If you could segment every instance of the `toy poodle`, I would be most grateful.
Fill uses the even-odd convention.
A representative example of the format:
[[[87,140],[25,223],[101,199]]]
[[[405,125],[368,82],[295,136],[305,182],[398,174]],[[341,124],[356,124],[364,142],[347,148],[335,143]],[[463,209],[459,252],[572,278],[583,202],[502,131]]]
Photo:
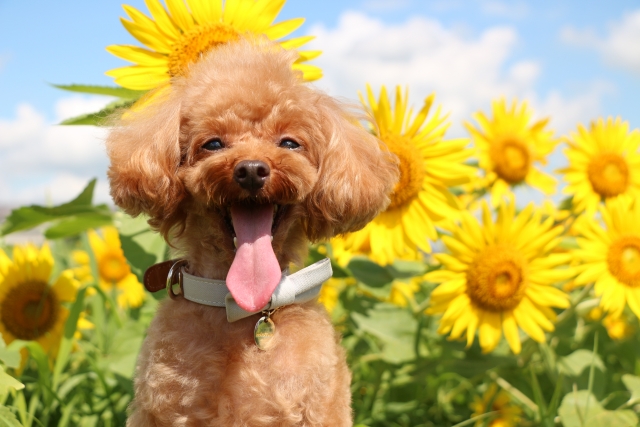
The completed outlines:
[[[386,206],[398,177],[397,160],[360,124],[361,114],[301,81],[300,73],[292,69],[298,54],[262,40],[243,40],[216,48],[192,65],[187,76],[173,79],[170,88],[159,91],[114,123],[106,142],[111,162],[108,173],[113,201],[131,215],[146,214],[152,227],[160,231],[184,261],[178,267],[179,283],[188,276],[205,293],[217,286],[225,291],[221,307],[175,291],[169,286],[171,297],[162,301],[142,347],[135,374],[135,396],[127,426],[181,427],[204,426],[352,426],[350,375],[344,353],[325,309],[312,298],[288,297],[288,304],[276,310],[268,310],[292,264],[302,265],[309,243],[360,229]],[[262,335],[257,325],[267,322],[267,344],[257,342]],[[238,320],[229,318],[230,304],[245,314]]]

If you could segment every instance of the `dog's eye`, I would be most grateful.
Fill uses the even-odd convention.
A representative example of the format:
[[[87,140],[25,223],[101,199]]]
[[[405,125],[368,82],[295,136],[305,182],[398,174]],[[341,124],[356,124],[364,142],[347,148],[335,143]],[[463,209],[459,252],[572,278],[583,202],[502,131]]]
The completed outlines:
[[[213,151],[218,150],[224,148],[224,146],[220,138],[213,138],[205,143],[202,147],[202,148],[206,150]]]
[[[289,149],[295,149],[300,147],[301,146],[297,142],[292,139],[288,138],[285,138],[280,141],[279,147]]]

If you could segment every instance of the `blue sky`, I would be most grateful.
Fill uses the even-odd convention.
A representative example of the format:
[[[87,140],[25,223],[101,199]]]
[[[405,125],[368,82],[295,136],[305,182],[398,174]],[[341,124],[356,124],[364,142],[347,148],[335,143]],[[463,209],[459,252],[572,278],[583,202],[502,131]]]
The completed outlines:
[[[302,16],[308,20],[298,33],[318,35],[312,46],[325,52],[315,63],[322,67],[326,77],[316,85],[332,94],[354,99],[369,81],[377,92],[380,85],[408,84],[413,104],[417,106],[425,96],[434,91],[443,109],[451,112],[451,136],[467,136],[461,125],[474,110],[489,110],[490,100],[502,96],[529,100],[538,117],[550,116],[552,126],[560,136],[599,116],[619,115],[634,127],[640,126],[638,103],[640,84],[640,3],[623,0],[614,2],[586,1],[406,0],[371,0],[327,1],[288,0],[277,21]],[[102,141],[105,131],[86,127],[64,128],[53,126],[60,119],[100,107],[105,99],[69,94],[50,87],[47,83],[111,84],[104,71],[126,64],[103,50],[109,44],[135,44],[118,20],[124,14],[119,1],[34,1],[0,0],[0,205],[68,200],[92,175],[100,177],[99,198],[108,200],[104,175],[107,164]],[[137,0],[126,3],[146,12],[143,1]]]

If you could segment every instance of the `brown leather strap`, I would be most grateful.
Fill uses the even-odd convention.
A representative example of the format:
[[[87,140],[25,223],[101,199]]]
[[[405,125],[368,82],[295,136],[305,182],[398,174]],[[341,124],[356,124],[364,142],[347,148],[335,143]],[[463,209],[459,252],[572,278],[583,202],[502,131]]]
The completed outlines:
[[[144,287],[150,292],[155,292],[166,289],[167,276],[171,267],[178,259],[172,259],[174,260],[169,260],[153,265],[146,270],[144,276]]]

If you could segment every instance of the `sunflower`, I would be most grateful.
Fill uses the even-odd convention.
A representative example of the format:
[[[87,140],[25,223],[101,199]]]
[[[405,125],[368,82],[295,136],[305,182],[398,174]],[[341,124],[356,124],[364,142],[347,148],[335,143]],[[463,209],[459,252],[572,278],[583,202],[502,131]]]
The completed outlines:
[[[420,290],[423,279],[422,277],[414,277],[404,280],[394,280],[391,286],[391,290],[388,298],[388,302],[401,307],[406,307],[410,301],[414,299],[414,294]]]
[[[600,307],[594,307],[586,316],[589,320],[596,321],[601,321],[611,339],[616,340],[623,340],[630,337],[635,333],[635,329],[629,318],[624,315],[617,317],[612,315],[608,315],[603,318],[604,310]]]
[[[629,133],[629,124],[618,119],[609,118],[605,121],[601,118],[591,123],[589,131],[580,124],[577,133],[572,133],[565,153],[569,161],[570,166],[560,171],[564,174],[564,179],[568,184],[564,192],[573,196],[573,209],[577,212],[587,211],[592,214],[596,211],[601,201],[615,199],[630,200],[640,198],[640,133],[637,129]]]
[[[74,301],[79,285],[70,269],[63,271],[51,286],[50,277],[55,263],[49,248],[46,244],[40,249],[30,245],[13,247],[13,261],[0,248],[0,333],[7,344],[17,339],[38,342],[49,357],[54,357],[57,353],[66,320],[69,312],[61,303]]]
[[[478,123],[480,128],[475,128],[469,123],[465,123],[479,151],[479,166],[485,173],[484,179],[480,183],[482,187],[489,188],[494,206],[508,192],[510,187],[516,186],[525,183],[542,191],[546,194],[555,193],[556,181],[553,177],[542,172],[534,167],[534,163],[546,164],[546,156],[552,152],[559,141],[553,138],[553,131],[545,129],[549,119],[543,119],[531,124],[532,112],[525,101],[519,107],[515,100],[508,109],[505,99],[492,102],[493,119],[489,119],[483,112],[477,112],[473,116]]]
[[[499,414],[493,418],[487,425],[481,420],[476,423],[476,426],[486,425],[489,427],[514,427],[520,425],[522,409],[512,403],[509,394],[502,390],[498,390],[498,386],[492,383],[484,393],[482,397],[475,396],[474,400],[470,406],[474,411],[471,418],[490,412],[496,412]]]
[[[444,313],[438,332],[444,334],[450,333],[452,339],[459,339],[466,330],[467,346],[472,344],[478,330],[481,349],[486,353],[493,350],[498,345],[503,331],[508,344],[516,355],[521,349],[518,327],[536,341],[541,342],[545,340],[544,331],[553,331],[556,314],[550,307],[566,308],[569,304],[566,294],[552,285],[571,276],[572,269],[557,270],[553,268],[568,264],[571,259],[571,254],[551,253],[558,246],[563,228],[555,225],[552,217],[542,220],[542,213],[534,209],[532,203],[516,216],[514,199],[500,204],[496,222],[493,221],[487,202],[481,202],[483,226],[468,212],[462,212],[461,225],[451,229],[452,235],[442,237],[443,242],[452,254],[434,254],[435,258],[442,264],[442,269],[427,273],[424,280],[441,284],[431,292],[431,306],[428,310],[429,314]]]
[[[167,85],[172,77],[187,75],[190,64],[195,62],[205,53],[225,43],[236,41],[244,35],[263,35],[272,40],[278,40],[290,34],[303,24],[304,18],[296,18],[272,25],[286,0],[225,0],[196,0],[166,0],[166,8],[157,0],[145,0],[151,17],[128,5],[122,5],[130,20],[121,18],[122,23],[129,33],[146,47],[127,45],[112,45],[107,47],[108,52],[135,65],[110,70],[106,74],[114,78],[117,85],[134,90],[150,90]],[[317,80],[323,75],[318,67],[303,63],[318,56],[321,51],[299,51],[299,58],[292,67],[302,73],[305,80]],[[311,36],[292,38],[278,43],[285,49],[297,48],[312,40]]]
[[[323,284],[317,301],[324,305],[328,313],[332,313],[338,304],[338,301],[341,293],[345,290],[347,286],[352,286],[356,284],[355,279],[350,277],[346,278],[331,278]]]
[[[431,118],[427,120],[435,95],[429,96],[416,116],[412,118],[412,110],[407,108],[408,90],[403,96],[400,86],[396,88],[395,108],[392,109],[385,86],[381,89],[379,102],[375,98],[371,88],[367,86],[368,103],[376,125],[372,130],[399,159],[400,178],[393,191],[390,206],[363,229],[337,240],[336,245],[353,254],[365,254],[381,265],[390,264],[395,259],[419,259],[420,251],[432,252],[427,239],[437,240],[435,223],[458,212],[458,201],[448,188],[469,182],[476,173],[475,168],[465,164],[471,154],[471,150],[466,148],[468,139],[442,140],[448,125],[439,108]],[[362,104],[367,105],[361,95]]]
[[[595,282],[594,290],[597,297],[600,297],[600,307],[616,318],[621,316],[626,304],[636,316],[640,317],[640,202],[631,203],[627,200],[614,200],[599,209],[605,227],[594,221],[580,221],[576,228],[581,237],[576,240],[580,248],[573,251],[574,257],[579,264],[581,271],[575,281],[578,286]]]
[[[143,302],[145,295],[143,287],[131,270],[123,253],[117,228],[109,226],[102,229],[103,239],[93,230],[88,231],[89,242],[96,259],[99,276],[98,282],[101,289],[109,293],[114,293],[117,298],[117,304],[121,307],[139,307]],[[84,251],[75,251],[72,258],[80,265],[74,269],[80,280],[86,281],[89,274],[90,276],[89,255]]]

